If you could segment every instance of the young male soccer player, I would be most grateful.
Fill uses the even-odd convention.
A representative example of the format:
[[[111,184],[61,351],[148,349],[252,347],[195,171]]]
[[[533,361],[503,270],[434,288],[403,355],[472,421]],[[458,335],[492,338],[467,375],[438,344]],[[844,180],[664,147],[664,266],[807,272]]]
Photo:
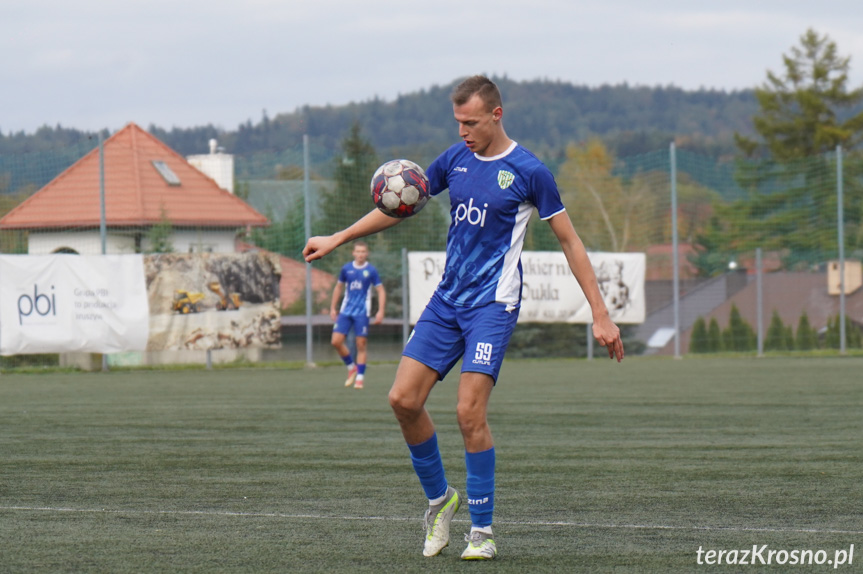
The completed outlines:
[[[624,351],[618,328],[610,319],[588,256],[566,213],[551,173],[533,154],[509,138],[501,123],[503,112],[499,90],[487,77],[473,76],[455,87],[451,98],[461,140],[436,159],[427,170],[433,196],[448,188],[451,202],[451,222],[447,238],[445,273],[406,345],[388,398],[406,440],[414,468],[430,504],[425,516],[424,556],[436,556],[448,545],[451,519],[463,501],[458,492],[447,483],[433,423],[424,405],[434,385],[463,357],[463,364],[458,387],[457,418],[463,437],[467,475],[466,494],[472,525],[462,559],[493,559],[498,554],[491,529],[495,489],[495,449],[486,416],[490,394],[497,380],[503,357],[517,319],[521,297],[521,273],[520,256],[527,222],[534,207],[556,235],[572,271],[592,308],[594,337],[607,348],[610,358],[623,359]],[[401,221],[374,210],[349,227],[330,236],[311,238],[303,251],[307,261],[318,259],[345,242],[386,229]]]
[[[335,322],[331,343],[347,367],[348,375],[344,386],[359,389],[364,388],[364,378],[367,359],[367,347],[369,323],[369,317],[371,309],[371,288],[375,287],[378,297],[378,310],[375,316],[374,324],[380,324],[383,320],[386,301],[386,293],[378,273],[374,266],[368,262],[369,250],[366,242],[358,241],[354,243],[352,254],[353,261],[346,263],[341,270],[333,292],[330,313]],[[355,363],[345,342],[347,334],[354,328],[357,355]],[[337,311],[338,302],[345,291],[339,311]]]

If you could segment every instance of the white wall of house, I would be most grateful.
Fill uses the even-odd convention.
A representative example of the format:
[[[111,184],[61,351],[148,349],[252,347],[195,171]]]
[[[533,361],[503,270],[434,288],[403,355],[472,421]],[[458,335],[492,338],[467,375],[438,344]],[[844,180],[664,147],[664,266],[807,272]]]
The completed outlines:
[[[71,250],[79,254],[93,255],[102,253],[100,235],[98,231],[89,231],[83,232],[77,231],[42,232],[30,231],[28,239],[28,253],[36,255],[54,253],[62,249]],[[106,252],[110,254],[135,254],[135,242],[132,236],[107,233],[106,241]]]
[[[98,231],[74,231],[42,232],[30,231],[28,245],[28,254],[49,254],[64,250],[71,250],[80,254],[101,254],[101,239]],[[174,229],[170,240],[175,253],[207,252],[230,253],[235,252],[235,234],[233,230],[178,230]],[[134,236],[126,233],[116,233],[109,231],[106,238],[106,252],[110,254],[119,254],[136,253]],[[141,248],[143,252],[148,252],[151,246],[146,232],[141,239]]]
[[[182,253],[212,252],[217,253],[235,253],[235,232],[231,230],[191,230],[174,229],[171,241],[175,252]],[[148,248],[148,241],[145,236],[143,243],[144,251]]]

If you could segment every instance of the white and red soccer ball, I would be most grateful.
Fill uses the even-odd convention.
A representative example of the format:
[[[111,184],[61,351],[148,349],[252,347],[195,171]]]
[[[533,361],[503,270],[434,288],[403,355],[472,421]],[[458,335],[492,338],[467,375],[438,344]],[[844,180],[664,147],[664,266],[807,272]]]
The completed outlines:
[[[386,162],[377,169],[371,181],[370,188],[372,198],[377,208],[390,217],[401,218],[412,216],[421,210],[430,198],[429,181],[422,168],[414,162],[404,159],[398,159]]]

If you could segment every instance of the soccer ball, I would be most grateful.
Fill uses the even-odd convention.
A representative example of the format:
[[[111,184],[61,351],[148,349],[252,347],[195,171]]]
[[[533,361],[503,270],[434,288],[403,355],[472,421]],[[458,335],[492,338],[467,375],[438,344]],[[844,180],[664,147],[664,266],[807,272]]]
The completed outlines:
[[[429,181],[422,168],[414,162],[404,159],[398,159],[386,162],[377,169],[371,181],[370,188],[372,198],[377,208],[390,217],[401,218],[412,216],[421,210],[430,198]]]

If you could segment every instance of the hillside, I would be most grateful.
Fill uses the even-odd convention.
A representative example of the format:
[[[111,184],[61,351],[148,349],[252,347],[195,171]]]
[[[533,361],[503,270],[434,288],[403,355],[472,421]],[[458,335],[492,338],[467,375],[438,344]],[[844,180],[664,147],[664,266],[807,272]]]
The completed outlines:
[[[505,78],[496,78],[504,96],[506,129],[511,136],[546,157],[558,156],[567,143],[581,141],[593,136],[601,137],[622,157],[663,148],[675,137],[680,147],[712,156],[733,154],[733,132],[751,133],[751,118],[758,111],[753,91],[728,92],[711,90],[687,91],[673,87],[644,87],[627,85],[588,87],[553,81],[515,82]],[[437,86],[400,96],[394,101],[373,100],[341,106],[308,106],[241,124],[234,130],[218,128],[213,125],[167,130],[158,126],[147,126],[150,131],[181,154],[206,153],[208,139],[215,138],[229,152],[241,156],[296,147],[307,133],[317,148],[335,154],[351,123],[358,120],[364,133],[383,157],[397,151],[421,158],[431,158],[458,138],[448,97],[454,83],[449,85]],[[72,129],[45,126],[33,133],[0,134],[0,156],[56,149],[66,146],[85,145],[94,139],[92,134]]]

